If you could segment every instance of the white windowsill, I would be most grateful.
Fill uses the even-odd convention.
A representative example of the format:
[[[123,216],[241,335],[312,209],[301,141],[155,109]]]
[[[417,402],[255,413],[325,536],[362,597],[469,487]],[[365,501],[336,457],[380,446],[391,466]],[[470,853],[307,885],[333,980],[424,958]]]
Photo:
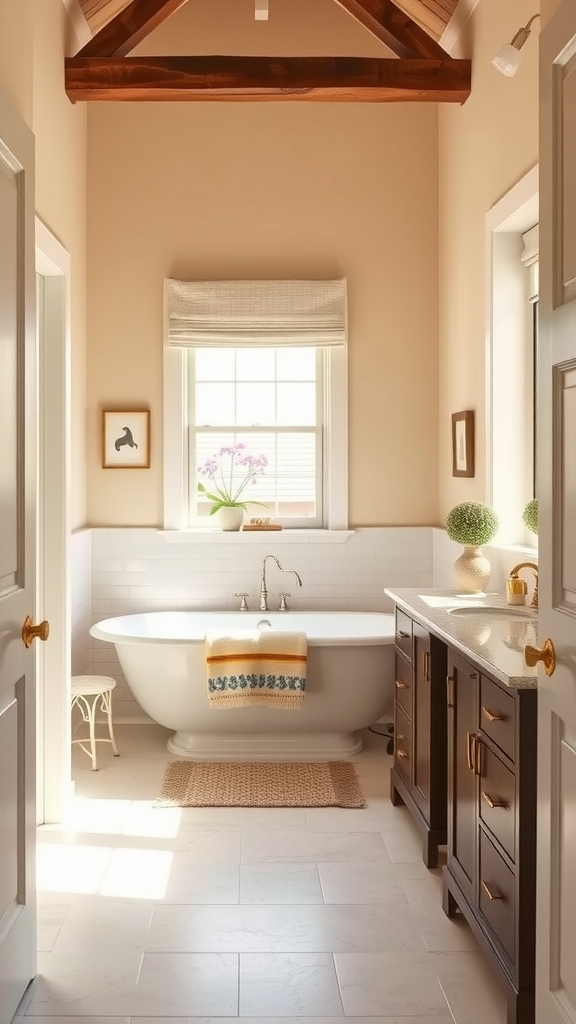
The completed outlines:
[[[157,531],[167,542],[172,543],[192,542],[196,540],[203,544],[208,543],[228,543],[236,541],[241,537],[243,543],[250,543],[257,542],[270,544],[285,543],[346,543],[350,536],[354,535],[355,530],[293,529],[250,531],[222,531],[216,528],[200,527],[185,530]]]
[[[521,555],[525,555],[534,558],[538,558],[538,548],[520,544],[508,544],[498,542],[500,543],[490,543],[489,547],[502,550]]]

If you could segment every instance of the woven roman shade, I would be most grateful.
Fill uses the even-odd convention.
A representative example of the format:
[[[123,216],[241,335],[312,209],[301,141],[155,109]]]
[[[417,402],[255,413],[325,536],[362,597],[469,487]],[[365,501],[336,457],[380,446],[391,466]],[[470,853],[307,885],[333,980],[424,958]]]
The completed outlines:
[[[164,307],[166,340],[170,347],[248,347],[266,345],[275,347],[290,346],[343,346],[346,342],[346,279],[324,280],[249,280],[182,281],[166,278],[164,284]]]

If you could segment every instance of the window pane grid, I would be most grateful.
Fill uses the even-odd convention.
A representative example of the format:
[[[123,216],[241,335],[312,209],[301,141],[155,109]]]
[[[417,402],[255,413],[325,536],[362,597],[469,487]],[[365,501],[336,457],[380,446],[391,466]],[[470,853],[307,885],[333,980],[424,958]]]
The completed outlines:
[[[236,500],[248,502],[248,516],[269,515],[275,519],[291,521],[296,525],[321,525],[322,471],[322,354],[320,350],[292,349],[288,352],[250,349],[233,351],[226,351],[221,378],[217,376],[218,350],[209,350],[210,360],[202,360],[203,352],[190,353],[190,426],[188,434],[189,466],[189,522],[207,521],[212,502],[198,493],[197,486],[199,479],[210,492],[212,485],[211,479],[198,476],[197,469],[222,448],[242,442],[250,455],[266,455],[268,462],[265,473],[242,489]],[[225,480],[235,494],[246,472],[240,467],[234,478]],[[262,508],[249,502],[262,502],[268,508]],[[246,391],[252,385],[252,394]]]

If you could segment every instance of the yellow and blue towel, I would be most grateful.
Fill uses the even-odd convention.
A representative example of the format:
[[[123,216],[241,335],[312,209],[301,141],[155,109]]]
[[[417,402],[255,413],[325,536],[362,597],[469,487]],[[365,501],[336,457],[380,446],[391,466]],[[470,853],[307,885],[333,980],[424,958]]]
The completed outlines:
[[[307,637],[305,633],[240,629],[225,634],[213,632],[207,634],[205,640],[208,698],[210,706],[221,709],[246,706],[270,706],[278,709],[297,710],[301,707],[305,692],[307,665]]]

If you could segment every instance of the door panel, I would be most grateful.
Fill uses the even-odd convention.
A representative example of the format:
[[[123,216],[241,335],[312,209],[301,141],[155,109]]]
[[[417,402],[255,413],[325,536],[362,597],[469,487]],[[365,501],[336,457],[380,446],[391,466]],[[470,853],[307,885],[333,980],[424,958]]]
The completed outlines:
[[[0,920],[16,905],[19,887],[18,858],[18,809],[17,794],[14,790],[13,780],[18,777],[18,751],[17,746],[18,724],[18,703],[15,695],[8,702],[5,708],[0,710],[0,749],[2,753],[3,772],[0,776],[0,848],[2,852],[2,870],[0,874]]]
[[[538,457],[539,537],[539,644],[550,638],[556,651],[556,670],[548,677],[541,671],[538,682],[538,792],[536,1014],[537,1024],[576,1024],[576,917],[573,911],[576,894],[576,832],[574,812],[576,797],[576,660],[574,656],[576,629],[576,546],[573,535],[576,518],[576,475],[574,464],[576,417],[576,5],[573,0],[564,0],[542,30],[540,41],[540,267],[538,407],[539,439]]]
[[[5,160],[0,160],[0,223],[2,227],[2,243],[0,247],[0,438],[9,440],[0,460],[0,521],[2,525],[0,532],[0,598],[14,588],[17,582],[18,522],[18,485],[16,436],[18,387],[17,372],[17,348],[13,341],[16,337],[18,313],[17,307],[18,211],[18,175]]]
[[[0,1024],[8,1023],[36,969],[35,842],[35,672],[34,649],[26,650],[22,641],[22,626],[26,615],[34,616],[36,436],[35,418],[36,392],[35,376],[36,360],[34,320],[34,152],[32,135],[0,92],[0,441],[2,448],[0,463],[0,914]]]

